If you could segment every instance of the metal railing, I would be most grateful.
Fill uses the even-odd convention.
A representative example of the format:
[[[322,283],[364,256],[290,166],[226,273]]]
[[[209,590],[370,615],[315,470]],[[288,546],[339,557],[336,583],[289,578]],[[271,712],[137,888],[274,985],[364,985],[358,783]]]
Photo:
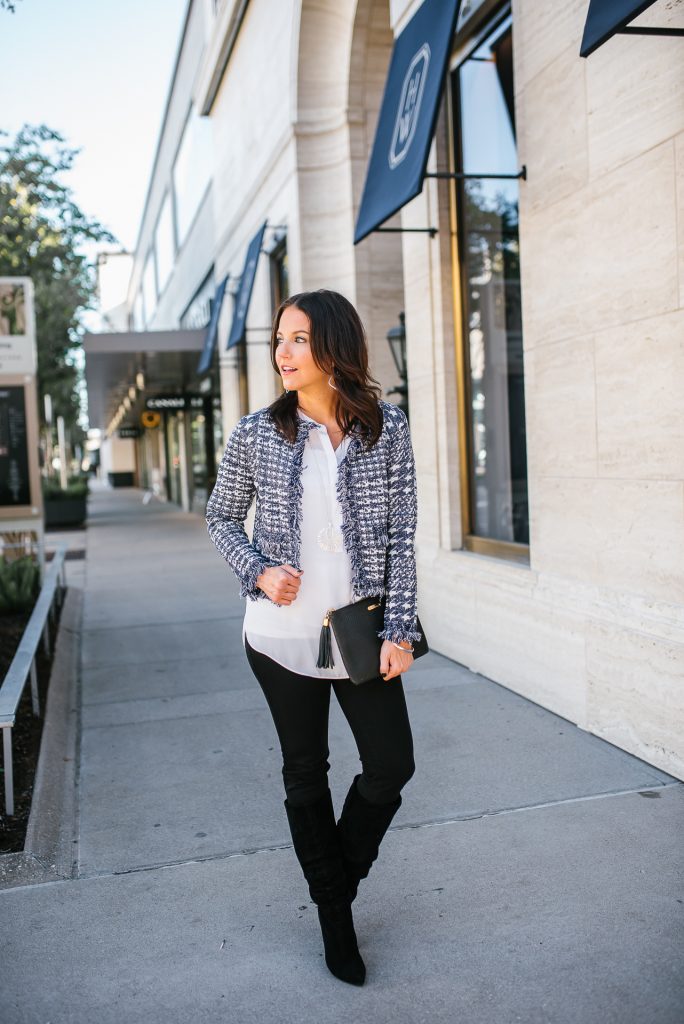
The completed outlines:
[[[65,562],[66,544],[58,546],[44,576],[41,590],[14,657],[0,689],[0,728],[3,732],[3,758],[5,781],[5,812],[9,816],[14,814],[13,768],[12,751],[12,728],[15,723],[16,712],[27,680],[30,675],[33,714],[40,715],[40,710],[36,664],[36,653],[42,635],[46,656],[50,653],[48,616],[54,618],[54,603],[56,596],[61,608],[66,587]]]

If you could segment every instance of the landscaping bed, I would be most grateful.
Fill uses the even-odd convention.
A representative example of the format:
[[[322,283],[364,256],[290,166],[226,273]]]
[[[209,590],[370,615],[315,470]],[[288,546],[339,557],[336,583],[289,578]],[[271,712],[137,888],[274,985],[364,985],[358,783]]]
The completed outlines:
[[[4,783],[4,764],[0,764],[0,853],[19,852],[23,850],[31,806],[34,781],[40,746],[52,660],[59,623],[60,609],[55,601],[55,620],[53,625],[48,621],[50,640],[50,658],[45,655],[42,638],[36,654],[36,664],[41,715],[35,716],[32,709],[30,677],[26,682],[12,731],[12,740],[15,814],[9,817],[5,814]],[[22,612],[0,616],[0,683],[4,680],[31,614],[30,609]]]

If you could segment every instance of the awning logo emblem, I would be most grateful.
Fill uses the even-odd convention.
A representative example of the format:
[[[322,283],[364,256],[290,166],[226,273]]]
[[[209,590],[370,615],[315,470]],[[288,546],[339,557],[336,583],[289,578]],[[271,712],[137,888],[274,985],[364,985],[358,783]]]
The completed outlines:
[[[408,152],[414,137],[430,61],[431,51],[428,43],[424,43],[412,58],[404,78],[388,159],[390,168],[393,169],[403,161]]]

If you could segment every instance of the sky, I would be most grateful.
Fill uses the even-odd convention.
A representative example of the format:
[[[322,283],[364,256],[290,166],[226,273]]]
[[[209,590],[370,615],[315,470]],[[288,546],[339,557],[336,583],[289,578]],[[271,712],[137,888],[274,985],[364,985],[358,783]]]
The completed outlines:
[[[134,249],[160,128],[188,0],[15,0],[15,14],[0,9],[0,128],[12,134],[25,123],[43,123],[60,132],[71,146],[82,149],[73,169],[65,178],[83,211],[108,226],[123,248]]]

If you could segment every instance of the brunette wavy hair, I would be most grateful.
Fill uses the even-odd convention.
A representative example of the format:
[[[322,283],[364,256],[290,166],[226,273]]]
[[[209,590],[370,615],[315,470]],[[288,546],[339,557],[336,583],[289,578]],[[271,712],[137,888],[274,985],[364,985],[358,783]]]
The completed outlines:
[[[369,374],[367,340],[362,322],[354,306],[341,294],[332,290],[320,289],[293,295],[283,301],[274,315],[270,347],[271,361],[276,373],[280,374],[276,359],[277,337],[281,316],[286,308],[293,306],[300,310],[308,317],[310,325],[310,344],[314,362],[321,370],[332,375],[337,390],[332,392],[335,398],[335,417],[339,428],[347,434],[354,430],[359,432],[366,447],[372,447],[380,436],[383,423],[382,411],[378,403],[381,395],[380,384]],[[297,414],[298,393],[294,390],[282,394],[267,408],[280,431],[292,444],[296,440],[299,421]]]

